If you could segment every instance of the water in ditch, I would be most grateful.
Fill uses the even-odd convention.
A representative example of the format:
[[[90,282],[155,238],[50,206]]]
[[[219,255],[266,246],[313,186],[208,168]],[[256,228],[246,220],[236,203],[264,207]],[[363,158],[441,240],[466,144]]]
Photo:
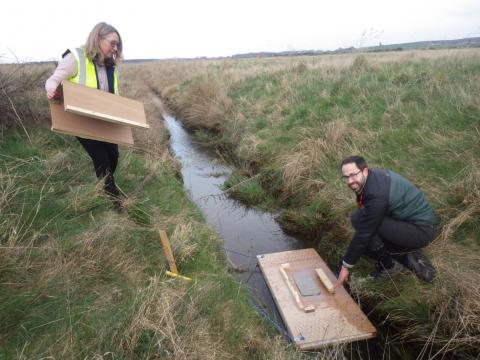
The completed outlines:
[[[257,255],[303,248],[307,247],[305,241],[286,235],[275,220],[275,214],[246,207],[239,202],[225,195],[222,190],[222,185],[234,169],[223,162],[218,154],[196,143],[178,120],[164,113],[165,124],[170,133],[170,146],[176,158],[180,161],[184,187],[192,199],[201,210],[206,220],[217,232],[224,241],[223,245],[229,265],[239,278],[247,287],[257,309],[263,311],[274,324],[278,326],[279,330],[284,331],[282,321],[260,270],[257,265]],[[364,342],[359,342],[360,348],[355,347],[355,355],[351,358],[364,358],[366,352],[374,350]],[[369,343],[377,341],[370,339]],[[371,358],[370,354],[365,358]]]
[[[181,172],[183,177],[184,187],[192,199],[201,210],[206,220],[217,232],[224,241],[224,249],[230,266],[247,286],[252,296],[269,310],[275,312],[272,298],[257,264],[256,255],[302,248],[305,244],[298,239],[285,234],[275,220],[275,214],[269,213],[246,207],[239,202],[225,195],[222,190],[222,185],[232,171],[232,167],[224,163],[217,154],[196,143],[177,119],[165,114],[164,119],[171,136],[170,141],[172,151],[181,164]]]

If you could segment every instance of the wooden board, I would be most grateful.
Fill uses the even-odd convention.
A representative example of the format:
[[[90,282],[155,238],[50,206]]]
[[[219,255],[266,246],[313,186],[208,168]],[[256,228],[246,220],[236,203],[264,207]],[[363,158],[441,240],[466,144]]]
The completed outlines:
[[[52,131],[77,136],[84,138],[104,141],[112,143],[127,145],[133,145],[133,139],[131,127],[124,125],[116,124],[67,112],[64,109],[63,103],[61,104],[50,102],[50,106],[52,122]]]
[[[150,128],[146,121],[144,107],[143,103],[138,101],[116,95],[70,82],[71,81],[62,81],[65,111],[102,120],[113,123],[132,126],[142,128]]]
[[[317,252],[313,249],[297,250],[267,254],[257,256],[260,267],[288,331],[299,350],[306,350],[318,348],[326,345],[342,343],[371,338],[376,336],[376,329],[343,287],[336,289],[334,294],[330,293],[319,279],[315,269],[322,269],[331,282],[335,283],[336,278]],[[300,309],[288,288],[280,270],[280,265],[289,263],[289,267],[284,269],[291,280],[295,273],[301,272],[303,277],[307,273],[311,273],[311,280],[317,283],[321,294],[312,296],[300,296],[304,306],[315,306],[315,311],[308,313]]]

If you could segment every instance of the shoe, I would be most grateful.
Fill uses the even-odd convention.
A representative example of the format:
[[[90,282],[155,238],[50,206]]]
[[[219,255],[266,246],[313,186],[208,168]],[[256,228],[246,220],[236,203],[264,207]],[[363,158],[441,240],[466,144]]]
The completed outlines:
[[[416,250],[406,255],[407,267],[411,270],[416,274],[418,278],[425,282],[429,283],[434,281],[436,277],[436,270],[428,259],[421,250]]]
[[[116,212],[120,214],[125,212],[125,208],[124,208],[122,199],[118,197],[111,197],[113,205],[114,208]]]
[[[401,272],[404,270],[404,266],[394,259],[391,261],[393,262],[393,266],[391,268],[387,269],[379,262],[376,263],[374,272],[372,272],[371,276],[375,279],[379,281],[384,281],[390,279],[392,276]]]
[[[407,258],[406,253],[391,253],[392,258],[398,262],[405,267],[408,267]]]

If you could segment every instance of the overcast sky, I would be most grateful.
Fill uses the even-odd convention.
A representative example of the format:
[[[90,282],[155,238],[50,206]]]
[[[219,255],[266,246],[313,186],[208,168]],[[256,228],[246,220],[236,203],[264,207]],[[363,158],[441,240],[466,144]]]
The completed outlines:
[[[142,0],[101,2],[9,0],[2,3],[0,17],[0,61],[31,61],[58,60],[65,49],[84,44],[89,32],[97,22],[106,21],[118,29],[124,41],[124,54],[127,59],[214,56],[226,56],[246,52],[300,50],[333,50],[341,47],[377,45],[428,40],[441,40],[480,36],[480,0],[330,0],[188,0],[148,1]]]

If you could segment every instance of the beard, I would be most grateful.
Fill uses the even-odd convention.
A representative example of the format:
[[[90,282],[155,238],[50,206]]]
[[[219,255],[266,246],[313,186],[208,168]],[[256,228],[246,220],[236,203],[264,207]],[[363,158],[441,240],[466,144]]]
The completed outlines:
[[[349,187],[352,191],[357,192],[361,189],[361,184],[359,182],[355,182],[351,184],[350,183]]]
[[[362,173],[362,177],[360,181],[355,181],[348,185],[351,190],[358,194],[359,193],[362,191],[365,184],[366,178],[365,178]]]

